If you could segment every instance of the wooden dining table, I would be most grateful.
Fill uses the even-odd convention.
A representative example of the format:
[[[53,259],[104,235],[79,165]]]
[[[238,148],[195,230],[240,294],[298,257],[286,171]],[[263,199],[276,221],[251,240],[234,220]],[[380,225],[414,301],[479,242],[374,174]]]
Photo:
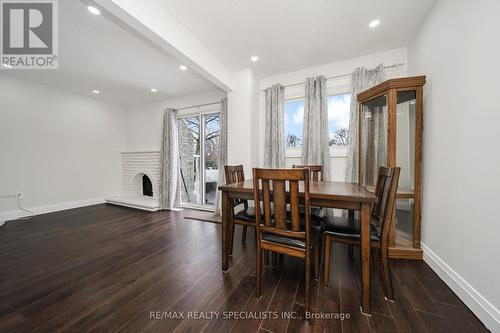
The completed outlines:
[[[361,313],[370,314],[370,234],[371,230],[370,223],[370,215],[371,205],[377,202],[377,197],[371,192],[364,187],[356,183],[325,181],[310,181],[310,205],[314,206],[360,211],[361,246],[362,285],[361,298]],[[232,203],[234,198],[253,200],[253,180],[249,179],[247,181],[218,186],[222,193],[222,271],[226,273],[229,269],[230,235],[230,221],[232,217],[233,204]],[[299,185],[299,198],[303,193],[303,183]]]

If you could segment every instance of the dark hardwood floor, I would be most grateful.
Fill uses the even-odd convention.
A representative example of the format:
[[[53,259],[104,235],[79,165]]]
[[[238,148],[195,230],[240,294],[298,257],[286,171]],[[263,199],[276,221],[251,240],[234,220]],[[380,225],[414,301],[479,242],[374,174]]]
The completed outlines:
[[[359,311],[359,258],[349,259],[344,245],[333,246],[330,286],[315,285],[312,304],[317,314],[344,313],[344,320],[314,318],[308,321],[297,318],[303,315],[303,267],[301,261],[286,257],[276,269],[266,268],[263,281],[263,297],[255,298],[255,250],[252,231],[245,247],[239,242],[241,229],[237,227],[231,270],[226,275],[221,273],[220,224],[183,219],[184,215],[192,212],[145,212],[108,205],[99,205],[39,216],[27,221],[10,222],[0,229],[0,332],[119,332],[200,332],[303,332],[387,332],[392,331],[411,332],[477,332],[486,331],[481,323],[424,262],[392,260],[396,302],[391,304],[384,300],[380,275],[374,274],[372,285],[372,317],[362,316]],[[187,318],[195,312],[204,318]],[[295,314],[295,318],[284,318],[284,314]],[[235,318],[236,314],[253,318]]]

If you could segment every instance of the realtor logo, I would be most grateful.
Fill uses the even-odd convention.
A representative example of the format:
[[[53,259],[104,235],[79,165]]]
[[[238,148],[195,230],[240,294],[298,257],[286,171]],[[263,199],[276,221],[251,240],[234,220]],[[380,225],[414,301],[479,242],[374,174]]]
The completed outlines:
[[[58,66],[58,38],[57,33],[58,28],[57,21],[58,17],[57,4],[57,0],[0,0],[0,16],[2,22],[0,26],[1,48],[0,54],[1,58],[2,69],[56,69]]]

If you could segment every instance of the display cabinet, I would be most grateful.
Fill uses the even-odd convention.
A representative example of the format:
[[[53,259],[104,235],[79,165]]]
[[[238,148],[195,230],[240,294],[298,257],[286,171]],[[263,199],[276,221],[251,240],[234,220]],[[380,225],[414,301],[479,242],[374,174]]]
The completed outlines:
[[[425,83],[425,76],[415,76],[388,80],[357,95],[358,107],[358,182],[373,191],[377,178],[379,167],[384,166],[392,167],[397,166],[401,168],[397,197],[394,228],[390,233],[390,256],[399,258],[422,259],[422,252],[420,244],[422,185],[422,145],[423,123],[423,87]]]

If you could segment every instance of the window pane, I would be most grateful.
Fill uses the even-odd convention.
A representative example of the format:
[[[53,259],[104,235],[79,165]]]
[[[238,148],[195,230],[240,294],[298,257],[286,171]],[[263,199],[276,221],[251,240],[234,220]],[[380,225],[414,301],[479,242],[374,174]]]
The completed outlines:
[[[187,118],[179,119],[178,123],[179,129],[179,149],[180,165],[181,187],[181,199],[183,203],[188,203],[201,204],[200,182],[201,178],[200,169],[200,126],[199,117],[191,117]]]
[[[329,96],[328,97],[327,101],[328,105],[329,134],[329,146],[347,146],[349,143],[349,128],[350,110],[351,94],[342,94]]]
[[[304,99],[297,99],[295,100],[289,100],[285,101],[284,106],[284,117],[285,137],[286,147],[289,148],[298,147],[302,147],[303,124],[304,106]]]
[[[215,199],[217,190],[218,178],[218,159],[220,132],[220,114],[218,113],[204,116],[205,122],[205,199],[205,205],[215,205]]]

